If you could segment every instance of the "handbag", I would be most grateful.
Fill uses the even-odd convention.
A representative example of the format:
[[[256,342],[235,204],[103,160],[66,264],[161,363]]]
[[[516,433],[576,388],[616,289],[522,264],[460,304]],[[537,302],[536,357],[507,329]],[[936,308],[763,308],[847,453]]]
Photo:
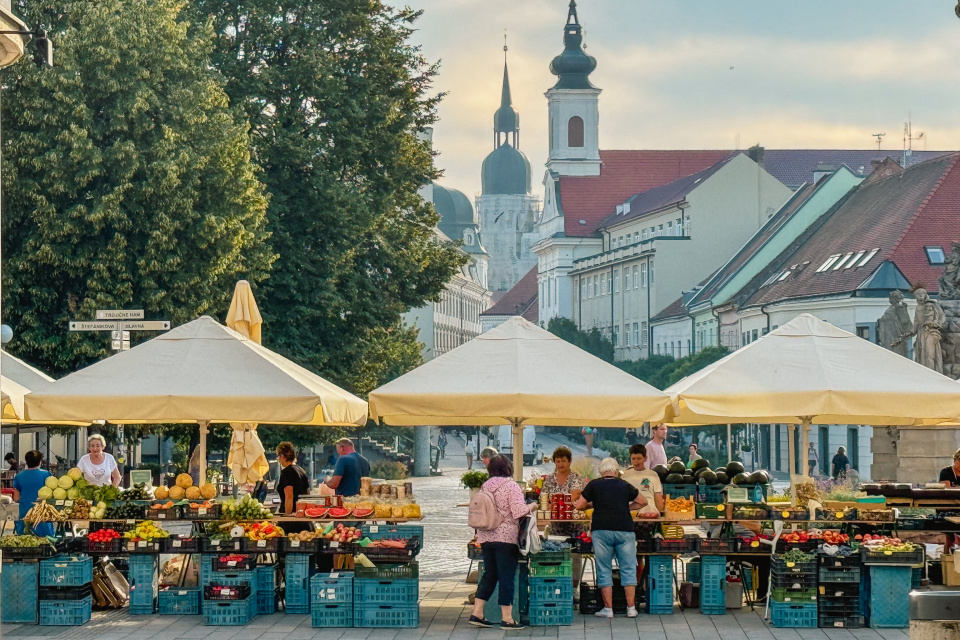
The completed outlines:
[[[518,545],[522,556],[534,555],[540,552],[541,548],[541,542],[536,519],[531,516],[525,516],[518,521],[519,533]]]

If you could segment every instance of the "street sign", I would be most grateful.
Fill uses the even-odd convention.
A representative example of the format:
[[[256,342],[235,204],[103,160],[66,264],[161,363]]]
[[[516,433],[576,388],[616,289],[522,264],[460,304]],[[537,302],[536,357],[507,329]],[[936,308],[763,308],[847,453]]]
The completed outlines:
[[[121,322],[123,331],[164,331],[170,329],[170,321],[155,321],[133,320],[125,320]]]
[[[132,319],[144,319],[144,311],[142,310],[97,310],[96,314],[97,320],[109,320]]]
[[[119,321],[69,321],[69,331],[115,331],[119,330]]]

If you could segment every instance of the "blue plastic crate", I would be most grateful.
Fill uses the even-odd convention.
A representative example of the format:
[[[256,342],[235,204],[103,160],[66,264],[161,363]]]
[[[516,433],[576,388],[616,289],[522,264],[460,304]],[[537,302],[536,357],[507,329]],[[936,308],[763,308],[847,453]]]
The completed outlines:
[[[354,582],[354,602],[368,604],[394,604],[401,605],[417,601],[419,592],[419,579],[404,579],[382,580],[363,578],[356,578]]]
[[[88,596],[84,599],[69,601],[41,601],[39,608],[39,624],[47,626],[76,626],[84,624],[90,620],[92,612],[92,597]]]
[[[647,590],[646,609],[647,613],[664,615],[673,613],[674,594],[673,589],[673,569],[672,556],[647,556],[649,571],[647,581]]]
[[[536,604],[559,603],[572,603],[573,599],[573,578],[554,578],[532,577],[528,580],[529,594],[529,601],[531,605]]]
[[[696,501],[704,503],[724,503],[723,486],[719,485],[698,485],[696,491]]]
[[[251,585],[254,590],[259,593],[274,592],[278,586],[277,575],[277,570],[276,566],[271,565],[269,566],[259,566],[254,570],[255,576],[255,584]]]
[[[529,610],[529,614],[530,626],[568,626],[572,624],[573,618],[573,607],[572,602],[554,603],[539,603],[535,604],[531,602]]]
[[[346,603],[323,603],[319,604],[315,602],[311,610],[311,617],[312,627],[321,628],[328,628],[333,627],[342,628],[354,626],[354,608],[352,602]]]
[[[818,609],[816,603],[802,604],[783,603],[772,601],[769,603],[771,615],[771,622],[774,627],[785,628],[818,628]]]
[[[686,581],[694,583],[699,583],[701,579],[701,564],[699,558],[695,558],[686,563],[685,568]]]
[[[296,566],[305,565],[310,566],[314,564],[315,560],[313,555],[309,554],[291,554],[286,556],[284,561],[287,566]]]
[[[139,554],[130,556],[128,562],[128,580],[131,585],[135,585],[156,582],[158,579],[158,565],[156,556],[150,555]]]
[[[911,583],[911,587],[914,589],[920,588],[922,584],[923,574],[923,567],[913,567],[912,570]]]
[[[663,489],[663,495],[673,498],[682,497],[692,499],[695,497],[696,491],[696,484],[665,484],[662,485]]]
[[[417,535],[422,541],[424,537],[424,529],[422,525],[403,524],[391,525],[371,525],[367,524],[362,526],[361,530],[364,537],[368,537],[372,540],[378,540],[384,538],[410,538]]]
[[[38,620],[38,602],[39,582],[38,563],[26,563],[13,562],[4,564],[0,576],[0,601],[2,605],[0,609],[0,621],[8,623],[27,623],[36,624]]]
[[[137,606],[132,605],[128,607],[128,615],[152,615],[157,614],[157,599],[154,599],[150,604],[136,605]]]
[[[419,607],[417,603],[410,603],[402,605],[372,605],[366,604],[354,605],[354,626],[360,628],[415,628],[419,626]]]
[[[253,597],[256,603],[256,615],[268,615],[276,612],[278,608],[279,593],[277,589],[270,591],[258,591]]]
[[[205,586],[212,584],[218,584],[226,586],[234,586],[245,585],[249,586],[252,592],[257,592],[256,585],[257,577],[255,571],[240,571],[228,573],[222,573],[218,572],[209,574],[209,580],[202,585]]]
[[[39,562],[40,586],[54,586],[58,587],[73,586],[82,586],[92,582],[93,575],[93,562],[91,557],[86,555],[69,556],[64,555]]]
[[[869,568],[869,626],[875,628],[905,628],[909,626],[909,593],[911,589],[911,568],[904,566],[884,566],[874,565]]]
[[[726,556],[701,556],[700,608],[702,613],[710,615],[724,615],[726,611],[725,591],[726,577]]]
[[[219,601],[205,600],[202,605],[204,624],[208,626],[243,626],[249,623],[256,614],[255,610],[256,604],[252,595],[244,600],[233,600]]]
[[[316,574],[316,570],[312,562],[296,562],[292,563],[288,561],[286,565],[284,578],[285,588],[284,592],[285,608],[288,613],[308,614],[310,610],[310,587],[309,582],[311,577]],[[313,556],[305,556],[311,560]],[[292,556],[287,556],[288,560]]]
[[[201,611],[201,590],[198,588],[174,588],[165,590],[159,592],[158,599],[158,603],[159,615],[200,615]]]
[[[311,609],[331,604],[345,604],[354,602],[353,577],[353,572],[338,573],[326,573],[314,575],[310,580],[310,593]]]

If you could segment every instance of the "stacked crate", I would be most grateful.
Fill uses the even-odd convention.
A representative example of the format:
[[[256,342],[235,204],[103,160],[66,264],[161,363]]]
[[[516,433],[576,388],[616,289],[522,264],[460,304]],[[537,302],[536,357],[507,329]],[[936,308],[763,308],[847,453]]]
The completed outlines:
[[[128,561],[128,581],[130,585],[129,592],[129,613],[133,615],[151,615],[157,612],[159,588],[158,556],[150,554],[131,554]]]
[[[806,562],[797,562],[785,560],[780,556],[774,556],[771,562],[771,588],[770,607],[772,624],[776,627],[803,628],[816,628],[818,623],[817,614],[817,587],[818,579],[816,558]]]
[[[254,597],[256,604],[257,615],[268,615],[276,612],[279,598],[278,573],[276,565],[264,565],[256,567],[255,572]]]
[[[258,578],[255,555],[246,556],[243,561],[225,561],[222,554],[208,554],[202,554],[200,578],[203,593],[201,610],[204,618],[204,624],[210,626],[242,626],[247,624],[258,614],[256,590]],[[215,585],[236,587],[242,591],[238,596],[244,596],[238,599],[215,599],[211,597],[209,588]]]
[[[39,564],[36,560],[30,561],[18,561],[10,562],[5,559],[0,574],[0,601],[2,605],[0,609],[0,621],[7,623],[27,623],[36,624],[38,620]]]
[[[354,603],[354,626],[372,628],[416,628],[419,624],[419,565],[415,562],[398,564],[381,564],[371,567],[355,566],[353,583]]]
[[[700,561],[700,608],[702,613],[708,615],[726,615],[726,595],[725,591],[726,581],[726,556],[710,555],[702,555]]]
[[[351,571],[316,574],[310,580],[310,601],[312,626],[320,628],[339,627],[352,627],[354,623],[354,575]]]
[[[513,610],[515,617],[519,616],[520,621],[527,621],[526,616],[529,605],[526,588],[528,580],[527,565],[522,563],[518,567],[514,579],[514,589]],[[502,620],[502,611],[498,603],[499,599],[499,584],[496,584],[490,597],[485,604],[483,618],[495,624],[499,624]],[[478,566],[477,585],[482,580],[486,567],[484,561],[479,561]]]
[[[90,620],[92,612],[92,596],[93,562],[91,557],[84,555],[76,556],[61,556],[39,562],[39,624],[44,625],[53,625],[62,626],[81,625]]]
[[[285,557],[284,584],[284,592],[285,612],[293,614],[311,614],[310,588],[310,580],[316,573],[316,565],[314,556],[306,554],[290,554]]]
[[[860,588],[861,576],[861,566],[859,554],[850,557],[828,556],[819,556],[818,561],[819,568],[818,575],[819,582],[818,591],[818,626],[822,628],[859,628],[861,624]]]
[[[646,558],[649,570],[647,580],[646,612],[652,614],[673,614],[674,594],[673,555],[651,555]]]
[[[571,625],[573,620],[573,592],[572,557],[569,550],[564,551],[541,553],[531,556],[528,568],[528,592],[529,606],[528,613],[531,626],[564,626]]]

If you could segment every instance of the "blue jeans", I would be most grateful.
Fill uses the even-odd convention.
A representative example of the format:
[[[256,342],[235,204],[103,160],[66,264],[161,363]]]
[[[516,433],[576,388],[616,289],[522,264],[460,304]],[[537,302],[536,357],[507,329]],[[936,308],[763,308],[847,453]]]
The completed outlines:
[[[502,606],[512,605],[514,600],[515,579],[519,557],[519,548],[517,544],[498,542],[485,542],[481,544],[484,566],[484,572],[477,589],[476,598],[485,601],[489,600],[499,583],[498,604]]]
[[[616,555],[620,571],[620,581],[622,586],[637,586],[637,566],[636,537],[633,531],[623,531],[593,530],[592,539],[596,563],[597,579],[597,587],[613,587],[612,570],[612,563]]]

